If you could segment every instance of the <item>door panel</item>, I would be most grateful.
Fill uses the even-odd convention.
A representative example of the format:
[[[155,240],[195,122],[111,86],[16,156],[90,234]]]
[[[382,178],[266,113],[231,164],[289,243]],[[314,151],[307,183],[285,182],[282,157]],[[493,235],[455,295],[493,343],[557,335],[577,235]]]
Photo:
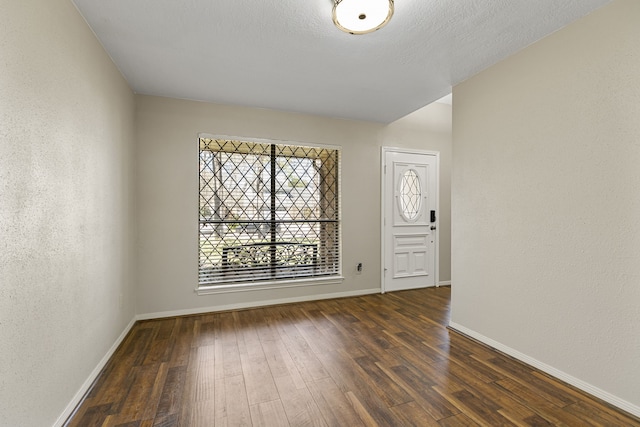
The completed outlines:
[[[400,151],[384,151],[383,171],[384,175],[383,197],[384,215],[383,235],[384,267],[383,291],[390,291],[435,286],[435,259],[436,223],[431,221],[432,217],[431,212],[437,210],[437,156],[433,154],[415,153]]]
[[[428,263],[427,259],[428,245],[427,243],[428,235],[413,235],[394,235],[394,254],[395,260],[393,264],[393,278],[421,275],[428,275]]]

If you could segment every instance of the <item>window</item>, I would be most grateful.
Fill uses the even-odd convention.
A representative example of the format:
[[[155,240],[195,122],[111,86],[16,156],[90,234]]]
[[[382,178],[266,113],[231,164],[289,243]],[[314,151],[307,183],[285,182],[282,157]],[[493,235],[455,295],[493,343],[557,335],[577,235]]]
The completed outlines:
[[[339,172],[339,151],[334,149],[223,139],[200,138],[199,289],[247,284],[262,284],[275,281],[296,281],[340,276]]]
[[[400,214],[408,221],[413,221],[417,219],[421,210],[422,192],[419,177],[416,171],[412,169],[405,171],[400,181],[400,189],[398,201],[400,205]]]

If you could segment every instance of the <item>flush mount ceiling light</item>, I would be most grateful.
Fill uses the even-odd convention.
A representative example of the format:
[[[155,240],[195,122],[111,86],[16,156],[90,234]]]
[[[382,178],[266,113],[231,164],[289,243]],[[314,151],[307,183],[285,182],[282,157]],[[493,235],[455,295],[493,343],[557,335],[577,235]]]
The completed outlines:
[[[343,31],[352,34],[366,34],[377,30],[383,27],[391,18],[394,12],[394,0],[334,0],[333,15],[333,21],[338,28]]]

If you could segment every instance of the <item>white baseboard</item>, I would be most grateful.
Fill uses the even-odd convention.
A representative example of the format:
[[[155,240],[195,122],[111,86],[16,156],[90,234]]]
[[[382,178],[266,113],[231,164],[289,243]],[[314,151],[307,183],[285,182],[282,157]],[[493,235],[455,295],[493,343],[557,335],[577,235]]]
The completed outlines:
[[[542,371],[577,388],[610,404],[637,417],[640,417],[640,406],[635,405],[599,388],[535,359],[496,341],[454,322],[449,323],[450,328],[468,336]]]
[[[119,336],[114,343],[87,378],[78,391],[54,424],[53,427],[62,427],[66,421],[84,397],[97,377],[105,366],[136,322],[136,318],[134,317]]]
[[[136,320],[145,320],[170,317],[199,314],[206,313],[251,308],[290,303],[299,302],[303,302],[317,300],[339,298],[375,294],[381,292],[380,288],[372,288],[363,290],[309,295],[308,296],[284,298],[271,300],[266,300],[233,304],[213,306],[189,309],[140,314],[136,316]]]
[[[451,285],[451,281],[449,280],[447,281],[440,281],[438,284],[438,286],[449,286]]]

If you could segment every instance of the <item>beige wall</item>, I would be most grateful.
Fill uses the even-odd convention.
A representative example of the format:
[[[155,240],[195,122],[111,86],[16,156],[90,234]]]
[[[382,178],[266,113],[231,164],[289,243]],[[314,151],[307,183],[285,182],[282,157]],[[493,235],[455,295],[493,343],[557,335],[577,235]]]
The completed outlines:
[[[134,316],[134,302],[132,272],[132,200],[131,182],[134,99],[125,82],[69,0],[0,0],[0,382],[0,426],[50,426],[55,422]]]
[[[640,1],[618,0],[454,88],[453,164],[452,325],[540,367],[640,416],[640,220],[640,24]]]
[[[330,295],[375,292],[380,290],[380,148],[382,144],[450,152],[451,107],[445,105],[433,107],[437,113],[432,122],[418,118],[407,118],[407,125],[398,123],[387,128],[380,124],[333,119],[314,116],[145,96],[138,96],[136,113],[137,133],[137,169],[138,233],[137,237],[138,285],[137,312],[145,316],[154,316],[160,313],[193,311],[251,305]],[[342,147],[342,238],[344,283],[340,284],[200,296],[193,292],[197,285],[197,208],[198,204],[197,139],[199,133],[295,141],[304,143],[337,145]],[[443,173],[447,186],[450,154],[444,154]],[[445,265],[443,280],[448,280],[448,253],[440,258]],[[361,261],[365,269],[357,275],[355,267]],[[448,236],[443,231],[445,243],[441,247],[448,251]]]

